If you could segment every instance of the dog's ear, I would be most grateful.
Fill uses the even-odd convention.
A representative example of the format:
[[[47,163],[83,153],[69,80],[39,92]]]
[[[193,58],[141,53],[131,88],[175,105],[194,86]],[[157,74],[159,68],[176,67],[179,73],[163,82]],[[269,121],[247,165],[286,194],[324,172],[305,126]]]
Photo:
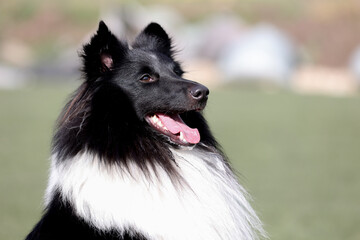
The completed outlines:
[[[105,74],[111,73],[115,65],[119,63],[124,57],[126,53],[127,47],[116,38],[110,31],[104,22],[100,20],[98,29],[95,35],[91,39],[89,43],[84,45],[82,53],[80,55],[83,60],[83,71],[86,77],[87,81],[94,81]]]
[[[136,38],[133,44],[133,48],[140,48],[149,50],[153,50],[161,52],[166,55],[172,58],[173,52],[171,40],[168,35],[165,31],[159,24],[155,23],[150,23]]]

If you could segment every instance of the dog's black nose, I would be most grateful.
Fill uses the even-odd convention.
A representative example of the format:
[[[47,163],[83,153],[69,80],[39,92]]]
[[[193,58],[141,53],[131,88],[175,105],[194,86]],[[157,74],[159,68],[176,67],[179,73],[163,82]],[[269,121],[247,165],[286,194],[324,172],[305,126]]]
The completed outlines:
[[[190,89],[190,93],[192,98],[198,101],[203,99],[207,97],[209,93],[209,89],[208,88],[204,86],[199,84],[194,86]]]

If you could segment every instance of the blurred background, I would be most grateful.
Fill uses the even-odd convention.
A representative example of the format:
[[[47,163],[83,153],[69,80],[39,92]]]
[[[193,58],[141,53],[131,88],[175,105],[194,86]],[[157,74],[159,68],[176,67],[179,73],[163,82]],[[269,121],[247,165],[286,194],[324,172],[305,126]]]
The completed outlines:
[[[359,95],[360,75],[360,2],[356,0],[241,0],[129,1],[101,1],[97,2],[64,0],[45,1],[39,0],[13,0],[0,2],[0,224],[0,239],[23,239],[40,217],[42,209],[42,197],[46,184],[49,164],[50,144],[54,123],[67,97],[81,81],[78,53],[97,28],[98,22],[101,18],[118,37],[131,42],[139,31],[151,21],[159,22],[172,37],[178,51],[177,58],[183,63],[187,78],[204,83],[212,90],[205,114],[214,133],[224,148],[243,183],[254,198],[253,204],[261,218],[271,239],[360,239],[360,99]]]

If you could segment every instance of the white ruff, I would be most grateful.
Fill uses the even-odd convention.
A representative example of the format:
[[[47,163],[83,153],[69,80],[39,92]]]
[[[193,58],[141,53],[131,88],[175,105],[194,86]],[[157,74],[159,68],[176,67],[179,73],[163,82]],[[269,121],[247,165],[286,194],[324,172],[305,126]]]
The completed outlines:
[[[148,177],[134,164],[130,166],[130,173],[115,165],[111,167],[99,161],[98,157],[86,152],[64,162],[57,162],[56,155],[52,156],[52,165],[49,183],[46,195],[46,205],[50,201],[56,188],[60,190],[62,195],[72,203],[78,215],[97,228],[104,230],[114,228],[121,232],[132,229],[141,233],[150,239],[177,240],[203,240],[258,239],[258,233],[263,234],[261,223],[246,199],[248,194],[237,182],[231,171],[224,163],[220,155],[197,150],[172,150],[177,164],[177,170],[189,185],[184,184],[180,187],[174,185],[168,175],[161,167],[157,167],[158,177],[152,171]]]

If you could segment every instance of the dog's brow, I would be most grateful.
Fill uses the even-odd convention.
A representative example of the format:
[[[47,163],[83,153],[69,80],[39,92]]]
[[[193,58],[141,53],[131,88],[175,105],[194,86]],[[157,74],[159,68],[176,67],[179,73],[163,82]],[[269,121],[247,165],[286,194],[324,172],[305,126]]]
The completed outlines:
[[[146,73],[151,74],[154,72],[152,68],[151,70],[151,68],[147,66],[143,66],[140,70],[140,74]]]

